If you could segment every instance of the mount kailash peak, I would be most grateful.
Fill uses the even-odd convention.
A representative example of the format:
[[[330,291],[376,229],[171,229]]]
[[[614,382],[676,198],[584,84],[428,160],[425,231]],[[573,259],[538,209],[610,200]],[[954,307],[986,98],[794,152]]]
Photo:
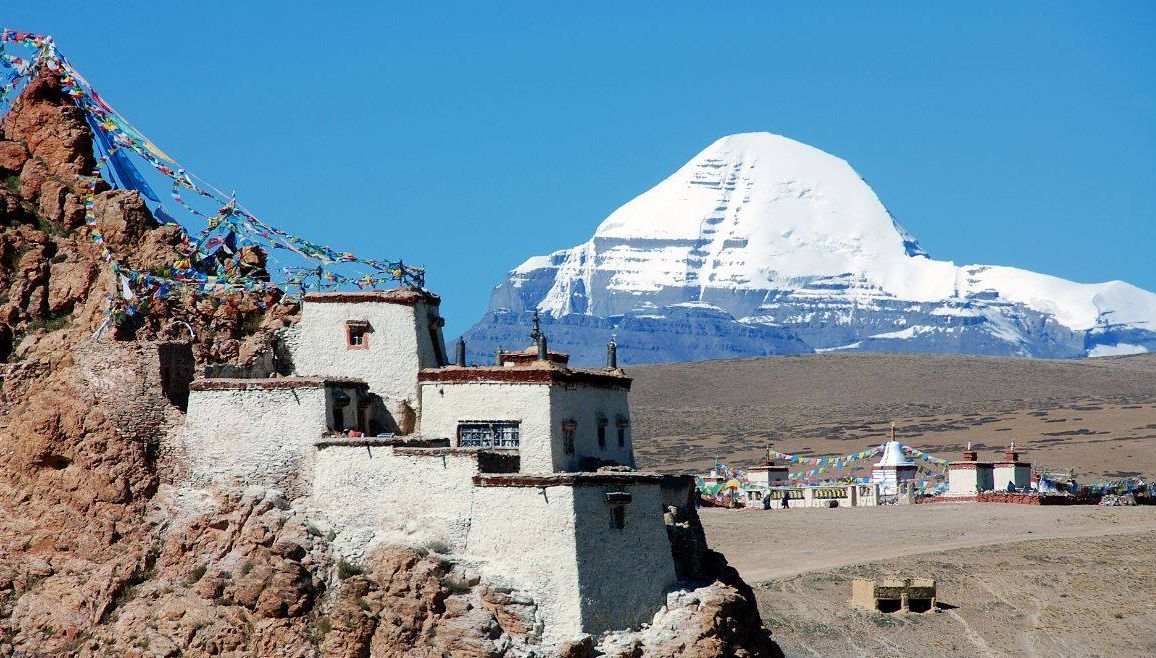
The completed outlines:
[[[956,264],[931,258],[892,217],[865,181],[843,160],[794,140],[768,133],[748,133],[720,138],[665,180],[610,214],[585,244],[526,260],[494,289],[488,313],[465,334],[472,362],[489,363],[498,348],[521,349],[527,341],[531,311],[539,309],[553,348],[570,352],[574,364],[598,364],[612,335],[623,363],[636,364],[829,351],[931,352],[1066,358],[1156,350],[1156,295],[1122,281],[1085,285],[1012,267]]]

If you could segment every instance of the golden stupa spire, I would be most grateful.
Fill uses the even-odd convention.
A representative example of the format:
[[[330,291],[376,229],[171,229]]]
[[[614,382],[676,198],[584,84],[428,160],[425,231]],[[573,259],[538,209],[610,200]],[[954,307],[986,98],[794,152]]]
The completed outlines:
[[[894,441],[895,440],[896,428],[896,424],[893,420],[890,425],[889,440]]]

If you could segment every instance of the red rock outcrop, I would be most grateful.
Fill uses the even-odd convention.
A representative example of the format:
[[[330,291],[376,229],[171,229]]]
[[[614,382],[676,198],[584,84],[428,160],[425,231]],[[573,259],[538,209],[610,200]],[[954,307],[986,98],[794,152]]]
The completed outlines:
[[[52,74],[42,74],[27,87],[0,129],[0,470],[0,658],[39,655],[99,657],[193,656],[488,657],[540,655],[534,601],[493,587],[446,557],[398,547],[369,555],[359,567],[334,560],[330,535],[273,491],[195,492],[168,485],[179,478],[179,460],[162,453],[159,437],[179,430],[184,418],[177,400],[165,387],[158,359],[182,350],[198,363],[245,363],[271,347],[273,332],[294,322],[295,307],[275,305],[267,309],[247,298],[158,301],[132,322],[91,338],[104,321],[107,298],[116,294],[115,281],[85,223],[84,197],[93,162],[91,132]],[[676,645],[696,656],[759,655],[764,632],[748,590],[721,581],[693,593],[663,618],[678,621],[674,644],[640,640],[641,656],[667,656]],[[180,237],[175,227],[158,225],[137,193],[109,189],[99,181],[93,213],[107,246],[131,267],[144,270],[173,262]]]

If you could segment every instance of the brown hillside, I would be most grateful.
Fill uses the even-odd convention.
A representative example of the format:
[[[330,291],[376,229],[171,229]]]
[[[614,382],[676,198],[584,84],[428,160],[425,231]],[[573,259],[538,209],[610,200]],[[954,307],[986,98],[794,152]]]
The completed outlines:
[[[113,273],[86,225],[85,197],[90,189],[92,135],[81,113],[63,92],[57,75],[43,67],[3,120],[0,141],[0,658],[31,656],[226,657],[540,657],[540,622],[534,601],[486,582],[445,556],[410,547],[383,547],[352,566],[337,559],[331,545],[335,535],[276,491],[258,488],[205,490],[182,486],[180,456],[161,450],[183,431],[182,397],[193,369],[222,363],[240,366],[269,352],[275,331],[293,322],[293,306],[264,306],[250,296],[155,300],[142,313],[93,337],[105,321],[108,298],[118,292]],[[650,658],[679,654],[704,658],[777,655],[756,613],[753,594],[713,552],[704,559],[704,573],[720,577],[697,590],[704,598],[682,612],[678,627],[629,650],[631,657]],[[91,218],[109,248],[128,270],[151,271],[175,261],[181,236],[174,225],[158,225],[140,197],[97,180]],[[571,647],[570,656],[590,656],[587,643]]]

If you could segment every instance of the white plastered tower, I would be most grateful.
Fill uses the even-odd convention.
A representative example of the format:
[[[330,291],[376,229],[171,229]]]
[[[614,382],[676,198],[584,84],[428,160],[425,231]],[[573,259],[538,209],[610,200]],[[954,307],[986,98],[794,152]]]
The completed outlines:
[[[314,377],[353,377],[367,382],[371,393],[379,396],[386,411],[393,422],[387,429],[402,434],[415,432],[419,406],[417,376],[422,369],[439,367],[446,364],[444,343],[441,328],[444,323],[439,313],[440,297],[421,290],[401,288],[388,291],[314,293],[305,294],[300,320],[285,336],[295,374]]]

